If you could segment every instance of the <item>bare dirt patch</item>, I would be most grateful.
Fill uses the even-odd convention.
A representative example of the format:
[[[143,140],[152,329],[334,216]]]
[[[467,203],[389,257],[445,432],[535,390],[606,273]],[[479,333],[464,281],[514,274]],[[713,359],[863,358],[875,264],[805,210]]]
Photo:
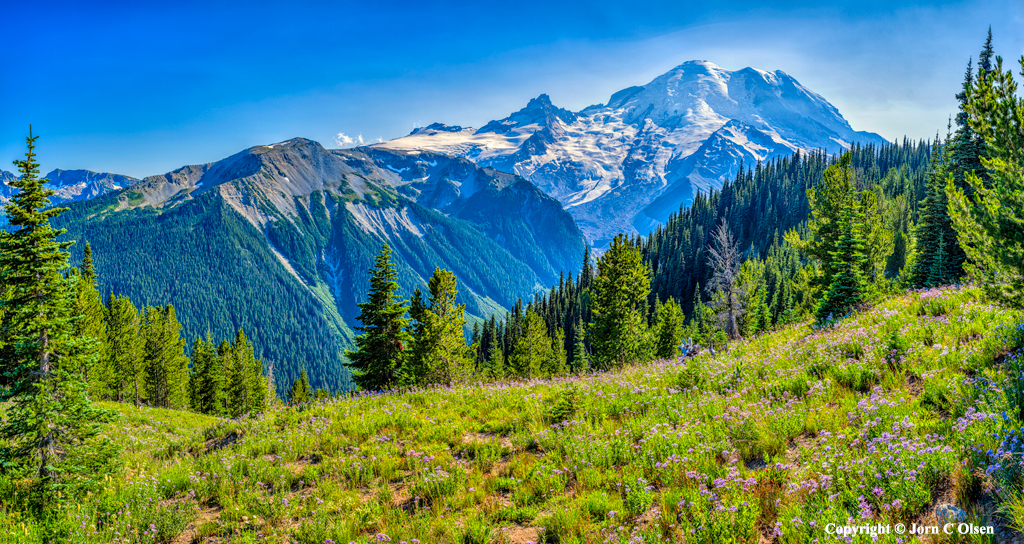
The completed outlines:
[[[198,517],[180,534],[170,541],[173,544],[191,544],[197,540],[198,536],[198,529],[207,523],[215,521],[219,518],[222,508],[220,506],[207,508],[200,512]]]
[[[540,542],[540,533],[539,528],[519,525],[516,525],[511,527],[503,528],[499,531],[499,537],[498,542],[501,544],[521,544],[536,543]]]

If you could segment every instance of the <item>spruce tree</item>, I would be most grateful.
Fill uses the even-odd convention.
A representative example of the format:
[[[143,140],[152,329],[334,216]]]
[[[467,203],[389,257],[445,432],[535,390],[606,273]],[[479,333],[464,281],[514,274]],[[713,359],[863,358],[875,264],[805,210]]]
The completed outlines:
[[[105,318],[105,309],[96,285],[97,276],[94,268],[90,243],[86,243],[81,271],[72,275],[75,285],[75,314],[79,317],[74,320],[74,333],[80,342],[79,348],[83,362],[82,375],[87,384],[90,397],[95,399],[110,398],[110,393],[107,387],[111,378],[111,370],[107,364],[107,334]]]
[[[64,231],[53,229],[49,221],[63,212],[64,208],[48,208],[53,191],[44,187],[45,179],[39,179],[34,150],[36,139],[29,131],[26,159],[14,162],[22,176],[8,184],[18,190],[5,207],[10,230],[0,232],[0,284],[7,290],[0,304],[3,314],[0,330],[3,346],[0,355],[0,401],[10,401],[0,428],[0,437],[7,441],[0,449],[0,471],[14,478],[31,472],[45,488],[73,488],[100,480],[117,457],[109,441],[95,439],[105,413],[92,408],[83,379],[83,353],[79,339],[75,335],[75,321],[82,317],[75,314],[75,284],[63,274],[68,267],[68,249],[73,243],[56,241]]]
[[[816,312],[818,322],[822,323],[832,318],[840,317],[862,301],[865,287],[864,266],[865,257],[864,240],[864,220],[860,215],[860,204],[851,196],[837,223],[841,233],[831,256],[830,267],[833,271],[832,281]]]
[[[591,325],[591,345],[593,349],[593,360],[599,368],[606,369],[638,362],[650,354],[646,322],[647,300],[650,289],[650,270],[644,262],[640,250],[621,233],[614,238],[607,252],[599,258],[597,276],[593,279],[592,302],[593,321]]]
[[[220,359],[208,332],[205,341],[202,337],[195,340],[191,354],[192,370],[190,377],[191,408],[200,413],[222,416],[228,415],[225,385],[224,364]]]
[[[1024,200],[1024,158],[1020,152],[1024,147],[1024,103],[1017,94],[1017,86],[1011,71],[1003,71],[1001,58],[997,57],[995,67],[977,82],[972,89],[966,106],[970,126],[986,143],[986,156],[981,159],[989,178],[988,183],[978,174],[968,173],[965,178],[973,194],[968,194],[951,180],[947,182],[950,215],[959,240],[970,262],[966,268],[997,299],[1017,307],[1024,306]],[[1019,62],[1024,73],[1024,57]]]
[[[301,367],[300,377],[294,380],[289,396],[289,403],[292,405],[302,404],[310,401],[312,395],[305,366]]]
[[[395,270],[390,260],[391,248],[384,244],[371,272],[370,289],[366,302],[358,304],[360,311],[358,319],[363,325],[355,328],[363,334],[355,339],[356,351],[345,351],[355,382],[363,390],[381,390],[396,386],[405,360],[405,350],[411,340],[406,329],[409,320],[405,318],[406,306],[396,295],[398,287]]]
[[[523,336],[518,339],[509,361],[512,372],[515,376],[527,379],[540,377],[544,377],[545,368],[553,357],[552,344],[546,330],[546,326],[542,317],[532,311],[527,311],[523,331]]]
[[[581,319],[576,322],[574,337],[572,364],[571,371],[575,373],[584,372],[590,368],[589,356],[587,352],[585,338],[586,330]]]
[[[144,348],[144,356],[146,367],[146,391],[149,402],[156,407],[181,409],[188,407],[188,359],[185,355],[185,341],[181,336],[182,327],[176,318],[175,310],[171,304],[164,307],[149,307],[146,312],[146,321],[143,328]]]
[[[145,396],[146,373],[143,358],[144,345],[140,333],[141,319],[138,311],[128,296],[116,296],[111,293],[108,298],[106,313],[106,322],[108,335],[107,358],[106,365],[109,369],[108,389],[113,399],[120,402],[131,401],[138,407]]]
[[[421,301],[417,292],[414,296],[413,309],[410,313],[416,317],[415,333],[409,358],[406,381],[411,385],[424,385],[431,384],[448,385],[467,380],[472,371],[472,362],[468,356],[469,349],[465,341],[463,326],[466,322],[464,315],[464,304],[456,304],[457,292],[457,279],[452,272],[438,268],[432,275],[428,283],[429,298],[425,306]]]
[[[671,296],[664,304],[659,304],[656,313],[656,333],[655,356],[661,358],[674,358],[678,356],[684,328],[682,309]]]

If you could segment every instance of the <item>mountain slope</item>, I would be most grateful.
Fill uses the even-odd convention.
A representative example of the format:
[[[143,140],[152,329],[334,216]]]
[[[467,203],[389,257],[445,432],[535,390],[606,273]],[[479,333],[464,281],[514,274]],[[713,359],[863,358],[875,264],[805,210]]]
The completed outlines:
[[[92,198],[128,187],[138,181],[134,178],[116,174],[94,172],[87,170],[66,170],[56,169],[45,175],[44,179],[51,180],[45,185],[55,191],[55,195],[51,198],[51,202],[56,205]],[[14,180],[18,177],[10,172],[0,170],[0,205],[5,204],[16,190],[7,183]]]
[[[243,326],[267,361],[273,361],[279,390],[285,390],[304,364],[315,387],[347,388],[349,375],[341,368],[341,351],[352,345],[359,303],[365,299],[372,262],[384,242],[391,245],[403,297],[424,286],[437,266],[454,271],[460,280],[460,299],[472,316],[483,318],[557,281],[559,271],[578,269],[586,242],[572,219],[556,201],[522,178],[479,166],[467,160],[437,154],[380,150],[327,150],[311,140],[295,139],[275,145],[254,147],[212,164],[184,167],[164,175],[148,177],[127,189],[75,204],[60,220],[71,238],[92,243],[103,288],[152,304],[173,302],[190,338],[209,331],[224,338]]]
[[[703,60],[684,63],[643,86],[632,87],[613,94],[607,105],[592,106],[575,113],[554,106],[547,95],[539,96],[518,112],[477,129],[435,124],[413,131],[409,136],[370,146],[376,149],[434,151],[468,158],[481,165],[519,174],[564,203],[590,241],[601,247],[620,231],[646,234],[680,208],[689,204],[696,192],[721,187],[722,181],[733,177],[742,163],[750,164],[799,151],[823,150],[835,154],[856,142],[881,144],[885,140],[876,134],[854,131],[835,107],[782,71],[767,72],[750,68],[730,72]]]

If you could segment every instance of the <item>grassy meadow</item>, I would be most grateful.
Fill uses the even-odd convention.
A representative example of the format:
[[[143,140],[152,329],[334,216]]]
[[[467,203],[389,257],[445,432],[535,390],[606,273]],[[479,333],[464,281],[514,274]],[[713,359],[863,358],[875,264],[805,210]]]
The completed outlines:
[[[84,499],[63,505],[46,528],[9,510],[0,511],[0,542],[225,543],[494,543],[673,542],[704,543],[911,542],[917,537],[897,534],[841,537],[825,533],[827,524],[935,525],[945,516],[981,526],[995,525],[997,535],[920,537],[925,542],[1003,542],[1024,526],[1020,425],[1024,400],[1023,316],[986,301],[978,288],[950,288],[908,292],[822,330],[798,325],[733,344],[727,352],[681,360],[661,360],[613,372],[571,377],[341,398],[273,410],[253,419],[225,420],[190,413],[101,403],[117,415],[106,431],[124,448],[124,469]],[[0,481],[0,495],[14,496],[19,482]]]

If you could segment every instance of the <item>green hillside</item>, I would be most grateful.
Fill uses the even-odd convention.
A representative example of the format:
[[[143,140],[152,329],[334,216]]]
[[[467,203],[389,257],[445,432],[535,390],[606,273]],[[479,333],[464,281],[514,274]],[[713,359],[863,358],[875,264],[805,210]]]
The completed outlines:
[[[732,344],[727,353],[668,360],[592,375],[343,398],[269,411],[255,419],[229,421],[182,413],[111,405],[121,416],[106,432],[126,449],[126,469],[80,503],[63,505],[64,541],[81,542],[528,542],[829,542],[828,524],[936,525],[936,513],[964,514],[966,522],[1002,534],[1024,524],[1024,498],[1007,494],[1022,471],[1016,461],[999,457],[1012,450],[1023,405],[1018,377],[1024,367],[1024,314],[988,302],[980,288],[946,288],[904,293],[820,331],[801,324]],[[11,512],[0,513],[0,542],[42,542],[40,528]],[[994,536],[978,535],[938,541],[994,542]],[[1002,516],[993,511],[996,495],[1010,506]],[[880,542],[906,542],[895,535],[879,535]],[[855,536],[853,542],[872,542],[869,536]]]

